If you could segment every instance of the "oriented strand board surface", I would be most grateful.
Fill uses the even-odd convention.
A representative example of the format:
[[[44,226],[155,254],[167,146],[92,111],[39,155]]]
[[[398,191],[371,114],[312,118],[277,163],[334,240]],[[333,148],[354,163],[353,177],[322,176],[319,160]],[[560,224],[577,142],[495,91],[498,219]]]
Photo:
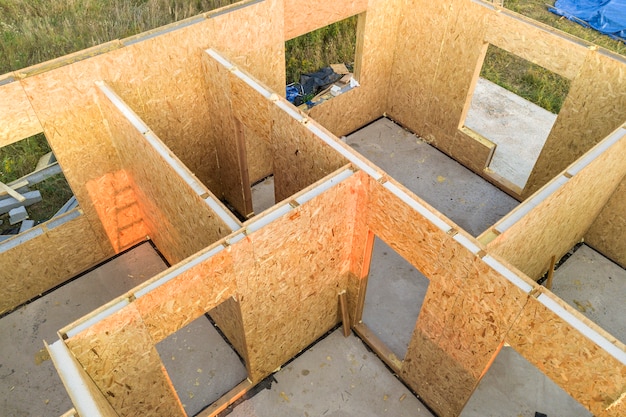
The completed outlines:
[[[580,241],[594,221],[626,173],[626,162],[623,156],[626,152],[626,137],[624,137],[601,155],[513,225],[488,244],[489,253],[496,254],[507,260],[536,281],[547,270],[551,256],[556,255],[558,260],[576,243]]]
[[[275,201],[279,202],[304,189],[334,171],[347,164],[347,160],[316,136],[303,124],[297,121],[274,104],[271,109],[273,123],[272,132],[272,143],[274,159],[274,175]],[[307,123],[315,123],[313,120]]]
[[[151,237],[159,249],[172,265],[176,263],[218,240],[231,232],[223,222],[158,153],[144,137],[112,104],[104,94],[100,92],[99,101],[103,116],[106,120],[113,140],[117,147],[119,154],[134,187],[139,208]]]
[[[38,133],[43,130],[31,105],[19,81],[14,81],[4,85],[0,85],[0,117],[0,147],[5,146]]]
[[[254,381],[259,381],[322,335],[340,321],[340,314],[337,294],[347,287],[350,262],[350,247],[345,244],[352,236],[356,200],[354,176],[310,201],[296,208],[267,227],[251,234],[248,238],[237,243],[238,251],[234,253],[235,269],[238,279],[238,290],[249,360],[250,378]],[[250,264],[247,254],[252,253],[254,262]]]
[[[345,1],[340,4],[335,3],[324,0],[285,0],[284,11],[284,39],[287,40],[294,38],[330,24],[363,12],[368,8],[368,0],[353,0]]]
[[[532,296],[506,338],[514,349],[560,386],[575,399],[598,417],[623,416],[626,409],[626,404],[622,401],[617,401],[626,391],[626,365],[622,364],[545,307]],[[576,311],[566,306],[572,313],[579,316]],[[607,410],[615,402],[614,406]]]
[[[156,415],[179,416],[184,417],[186,414],[166,373],[150,334],[134,304],[132,304],[117,312],[66,341],[68,346],[115,410],[122,417]]]
[[[577,76],[588,50],[585,46],[576,42],[566,35],[557,32],[553,29],[519,15],[506,11],[494,11],[489,14],[485,41],[569,79],[573,79]]]
[[[388,89],[392,72],[394,49],[390,45],[395,45],[402,8],[402,0],[370,0],[368,6],[367,13],[360,15],[357,28],[357,48],[355,60],[355,77],[359,82],[361,86],[312,108],[309,112],[310,116],[338,136],[346,135],[380,117],[388,110],[389,102]],[[336,6],[329,1],[329,5]]]
[[[245,338],[245,332],[243,326],[242,316],[239,304],[234,297],[230,297],[209,311],[210,316],[220,330],[226,337],[233,347],[246,362],[248,362]]]
[[[625,268],[626,268],[626,239],[623,238],[626,236],[626,178],[624,178],[600,213],[584,236],[585,242],[604,255]]]
[[[185,326],[226,300],[234,294],[236,286],[233,270],[232,259],[228,250],[224,250],[185,272],[135,301],[136,308],[143,318],[144,323],[153,341],[157,343]]]
[[[524,198],[529,196],[626,121],[626,65],[622,59],[618,60],[600,51],[589,50],[577,77],[572,82],[569,93],[523,191]]]
[[[0,281],[2,285],[0,292],[0,313],[9,310],[47,290],[52,288],[103,260],[109,255],[101,250],[98,239],[92,230],[86,216],[82,215],[77,218],[46,232],[42,235],[0,254]]]

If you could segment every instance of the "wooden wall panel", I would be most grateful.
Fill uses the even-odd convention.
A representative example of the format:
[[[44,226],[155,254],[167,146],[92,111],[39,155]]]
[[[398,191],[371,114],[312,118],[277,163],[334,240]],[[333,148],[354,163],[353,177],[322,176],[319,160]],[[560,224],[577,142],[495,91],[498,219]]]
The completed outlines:
[[[35,113],[19,81],[15,81],[4,84],[0,81],[0,108],[0,148],[43,131]]]
[[[338,136],[346,135],[380,117],[388,110],[388,89],[392,73],[394,49],[389,46],[395,44],[402,11],[402,0],[370,0],[366,13],[359,16],[357,31],[357,50],[355,60],[355,78],[361,83],[359,87],[312,108],[309,112],[310,116]]]
[[[167,375],[149,332],[133,303],[66,341],[67,345],[112,406],[121,417],[156,415],[178,416],[185,417],[186,414]]]
[[[626,173],[626,162],[623,156],[626,152],[626,137],[624,137],[606,151],[518,221],[489,243],[488,248],[489,252],[498,255],[507,260],[533,279],[539,279],[549,266],[550,259],[554,255],[559,259],[576,243],[581,240],[600,212]]]
[[[151,237],[159,249],[172,265],[208,246],[231,232],[223,222],[158,153],[137,129],[117,110],[103,93],[99,93],[99,103],[120,157],[135,187],[135,191],[144,220]]]
[[[584,237],[586,243],[626,269],[626,239],[623,238],[626,236],[626,178],[624,178],[591,226]]]
[[[235,294],[236,286],[232,258],[228,250],[224,250],[216,255],[184,272],[173,279],[147,294],[137,299],[134,303],[138,312],[142,316],[144,324],[154,343],[157,343],[217,306]]]
[[[352,0],[344,1],[339,5],[335,3],[322,0],[302,1],[304,0],[285,0],[284,13],[284,40],[288,40],[310,32],[333,23],[363,12],[368,8],[368,0]]]
[[[278,107],[272,105],[271,116],[273,121],[272,132],[272,139],[274,174],[275,202],[279,202],[302,190],[348,163],[348,161],[311,132],[305,125],[297,121]],[[307,123],[315,123],[313,120]]]
[[[235,297],[231,297],[218,305],[208,312],[211,318],[233,347],[245,362],[248,363],[248,359],[247,348],[245,338],[245,334],[240,306]]]
[[[626,366],[584,336],[533,297],[531,297],[507,337],[507,340],[514,349],[561,387],[576,400],[591,411],[595,416],[602,417],[625,415],[626,407],[624,401],[618,401],[624,394],[626,387]],[[551,294],[548,296],[559,303],[571,313],[585,321],[584,317]]]
[[[347,288],[351,252],[345,242],[350,240],[353,233],[353,224],[356,205],[356,184],[353,176],[310,201],[296,208],[267,227],[253,233],[235,245],[248,250],[233,253],[238,281],[239,298],[248,348],[250,376],[253,382],[259,381],[322,335],[340,321],[340,314],[337,294]],[[252,266],[246,253],[252,253],[255,261]]]
[[[205,133],[216,147],[216,155],[219,166],[219,179],[221,192],[217,195],[226,200],[243,216],[248,214],[247,204],[244,191],[244,181],[241,163],[241,155],[245,155],[245,150],[239,140],[240,136],[233,116],[232,103],[232,96],[228,74],[228,70],[207,54],[203,54],[202,58],[206,85],[209,101],[206,108],[207,116],[210,122]]]
[[[576,38],[560,32],[546,25],[506,10],[500,10],[489,13],[485,41],[569,79],[575,78],[578,74],[588,52],[586,45]]]
[[[539,156],[522,194],[524,198],[529,196],[626,121],[626,62],[623,58],[617,59],[601,51],[589,50],[578,75],[572,82],[569,93]]]
[[[21,244],[0,254],[0,281],[2,285],[0,292],[0,313],[7,311],[50,289],[103,260],[109,255],[101,249],[98,237],[93,231],[87,218],[82,215],[75,219],[46,232],[42,235]]]

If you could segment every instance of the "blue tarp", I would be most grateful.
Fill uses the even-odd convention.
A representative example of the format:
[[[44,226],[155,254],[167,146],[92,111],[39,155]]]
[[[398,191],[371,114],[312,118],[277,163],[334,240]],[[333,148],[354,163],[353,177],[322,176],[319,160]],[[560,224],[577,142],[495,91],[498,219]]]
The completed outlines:
[[[550,8],[551,12],[565,17],[571,20],[594,29],[613,38],[619,39],[623,41],[626,39],[626,0],[556,0],[554,7]]]

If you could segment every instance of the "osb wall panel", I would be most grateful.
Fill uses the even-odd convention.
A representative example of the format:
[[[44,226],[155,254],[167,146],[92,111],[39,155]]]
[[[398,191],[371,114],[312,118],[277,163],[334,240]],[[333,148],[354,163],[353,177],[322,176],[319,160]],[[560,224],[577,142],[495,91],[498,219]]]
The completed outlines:
[[[101,179],[111,172],[115,172],[121,169],[121,164],[103,123],[99,109],[95,102],[96,89],[93,81],[104,77],[108,69],[114,68],[121,51],[114,51],[100,56],[75,63],[21,80],[23,86],[42,125],[49,143],[63,170],[65,176],[98,239],[103,251],[109,256],[114,253],[99,219],[97,212],[86,188],[86,184]]]
[[[361,86],[312,108],[309,112],[310,116],[338,136],[346,135],[383,115],[388,109],[388,89],[392,72],[394,49],[390,45],[395,45],[402,9],[400,0],[387,1],[383,0],[370,0],[366,13],[359,17],[357,32],[357,48],[355,60],[355,75]]]
[[[485,41],[569,79],[576,78],[588,51],[584,45],[577,43],[564,34],[544,25],[508,11],[498,12],[494,11],[489,13]]]
[[[285,0],[284,11],[284,40],[288,40],[299,36],[365,11],[368,7],[368,0],[353,0],[343,1],[339,4],[322,0],[314,0],[310,1],[298,0]]]
[[[589,339],[585,337],[531,296],[521,315],[507,336],[507,342],[519,353],[561,387],[570,395],[598,417],[623,416],[626,411],[626,402],[618,400],[626,391],[626,367]],[[579,313],[569,307],[569,309],[575,316]],[[609,408],[614,402],[614,406]]]
[[[272,139],[274,174],[275,202],[279,202],[302,190],[327,175],[347,164],[347,160],[316,136],[304,125],[296,120],[275,105],[271,107],[271,116],[273,121],[272,132]]]
[[[0,85],[0,97],[3,97],[0,101],[0,147],[5,146],[43,131],[43,129],[34,112],[21,84],[17,80],[4,85]]]
[[[620,184],[585,235],[584,239],[586,243],[626,269],[626,239],[623,238],[626,236],[626,177]]]
[[[488,248],[489,252],[498,255],[507,260],[530,277],[536,280],[548,269],[550,260],[553,255],[559,259],[576,243],[580,241],[594,221],[626,173],[626,163],[623,156],[626,151],[626,136],[611,147],[512,226],[489,243]]]
[[[150,334],[134,304],[133,303],[66,341],[67,345],[115,410],[121,416],[143,416],[150,415],[187,416],[166,373]]]
[[[449,235],[437,229],[376,181],[370,180],[370,188],[368,225],[371,231],[382,239],[427,277],[431,281],[402,367],[402,377],[439,416],[455,416],[459,414],[489,362],[490,358],[494,355],[523,306],[527,296],[459,244]]]
[[[248,172],[251,185],[273,173],[273,163],[271,141],[272,121],[270,115],[271,102],[231,72],[229,76],[232,101],[232,110],[234,115],[244,127],[243,132],[245,138]]]
[[[135,192],[136,186],[126,171],[121,170],[109,173],[100,178],[92,180],[86,184],[86,188],[111,245],[117,254],[144,240],[151,234],[145,221],[144,214]]]
[[[0,292],[0,313],[11,309],[53,287],[96,264],[109,255],[100,249],[98,237],[93,231],[87,218],[82,215],[77,218],[46,232],[42,235],[0,254],[0,281],[2,285]]]
[[[523,192],[524,198],[529,196],[626,121],[626,65],[622,59],[618,60],[600,51],[590,50],[577,77],[572,82],[569,93],[531,173]]]
[[[247,250],[233,254],[238,282],[239,298],[247,345],[251,380],[259,381],[333,327],[341,319],[337,294],[347,288],[350,263],[350,248],[344,243],[350,241],[353,231],[353,225],[356,202],[356,185],[351,177],[274,222],[270,226],[253,233],[234,246]],[[247,254],[253,254],[253,264],[250,264]]]
[[[237,352],[243,358],[246,363],[248,362],[245,338],[245,332],[243,326],[243,321],[239,304],[235,297],[230,297],[209,311],[210,316],[220,330],[226,337],[230,343]]]
[[[232,258],[228,250],[224,250],[192,268],[147,294],[135,300],[136,309],[142,317],[144,324],[155,344],[182,328],[229,298],[236,293],[236,281],[234,275]]]
[[[229,82],[228,71],[220,64],[207,54],[203,54],[202,59],[206,85],[209,102],[206,107],[207,117],[210,121],[205,134],[216,145],[216,154],[219,165],[219,177],[221,192],[218,197],[226,199],[241,215],[247,215],[247,206],[243,187],[249,187],[249,183],[244,185],[240,154],[246,150],[241,148],[242,144],[238,139],[238,134],[234,119],[231,100],[232,96]]]
[[[103,93],[99,93],[98,100],[121,159],[135,187],[135,193],[146,225],[151,237],[159,249],[172,265],[227,235],[231,231],[208,206],[162,158],[148,142],[112,104]]]

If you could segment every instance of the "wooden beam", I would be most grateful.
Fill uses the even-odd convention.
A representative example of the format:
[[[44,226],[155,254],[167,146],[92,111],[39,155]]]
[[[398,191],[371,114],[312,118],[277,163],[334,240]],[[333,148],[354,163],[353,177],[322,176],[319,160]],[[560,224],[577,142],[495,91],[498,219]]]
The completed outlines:
[[[27,199],[25,197],[13,189],[2,182],[0,182],[0,196],[2,192],[3,191],[7,193],[12,197],[19,201],[19,202],[23,202]]]
[[[219,399],[198,414],[197,417],[215,417],[251,390],[256,384],[254,384],[248,379],[246,379],[225,394]]]
[[[399,374],[402,367],[402,360],[397,357],[365,324],[362,322],[354,325],[354,330],[357,335],[381,358],[395,373]]]
[[[550,266],[548,272],[546,283],[545,285],[547,289],[552,290],[553,277],[555,268],[556,260],[556,255],[551,256]]]
[[[344,290],[338,294],[340,307],[342,316],[343,330],[344,337],[348,337],[351,333],[350,326],[350,320],[348,310],[347,302],[346,297],[347,299],[347,294],[345,290]]]

